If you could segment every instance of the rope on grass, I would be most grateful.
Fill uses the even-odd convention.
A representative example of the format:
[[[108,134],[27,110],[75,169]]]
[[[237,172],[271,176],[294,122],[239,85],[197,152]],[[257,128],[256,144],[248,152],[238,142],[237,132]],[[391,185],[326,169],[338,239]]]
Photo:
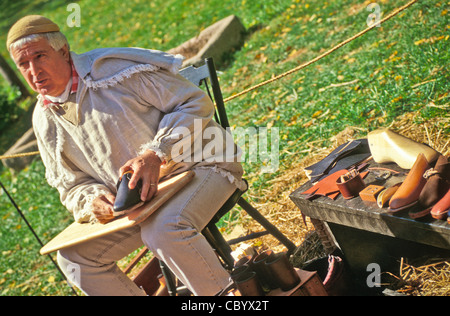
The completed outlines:
[[[373,24],[362,31],[349,38],[338,44],[326,52],[307,62],[280,75],[249,88],[241,92],[224,99],[224,102],[227,102],[239,97],[250,92],[268,84],[281,79],[310,65],[322,59],[352,41],[360,37],[374,28],[378,25],[385,22],[398,14],[409,7],[418,0],[413,0],[401,7],[400,7],[379,21]]]
[[[34,152],[21,153],[12,155],[2,155],[0,156],[0,160],[9,159],[19,158],[24,157],[30,156],[37,155],[41,152],[37,151],[34,151]]]
[[[374,28],[390,19],[406,9],[412,5],[417,2],[417,0],[413,0],[403,6],[398,8],[379,21],[373,24],[362,31],[347,39],[330,49],[326,52],[303,64],[286,72],[266,81],[244,90],[241,92],[224,99],[224,103],[232,100],[266,85],[281,79],[310,65],[320,60],[329,55],[340,48],[354,40],[360,37]],[[40,154],[38,150],[37,152],[24,153],[13,155],[8,155],[0,156],[0,161],[6,159],[10,159],[29,156]]]

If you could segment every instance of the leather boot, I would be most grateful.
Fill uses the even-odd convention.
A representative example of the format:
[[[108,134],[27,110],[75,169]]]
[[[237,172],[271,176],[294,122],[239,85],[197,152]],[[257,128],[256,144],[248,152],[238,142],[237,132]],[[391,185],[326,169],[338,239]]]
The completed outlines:
[[[278,288],[278,287],[271,272],[266,265],[266,261],[277,255],[271,250],[267,250],[254,257],[251,265],[252,269],[256,272],[258,278],[261,285],[266,292]]]
[[[249,269],[244,272],[237,275],[234,279],[237,288],[242,296],[264,296],[265,294],[259,282],[255,272]]]
[[[450,164],[448,160],[444,155],[440,155],[438,159],[434,168],[428,170],[423,176],[428,180],[422,191],[419,197],[419,202],[422,207],[427,208],[431,207],[435,204],[446,194],[450,187]]]
[[[274,279],[277,285],[284,291],[288,291],[298,285],[301,281],[299,276],[290,262],[286,254],[284,253],[279,253],[267,259],[266,264]]]
[[[389,210],[392,212],[396,212],[410,207],[417,203],[421,192],[426,183],[426,179],[423,176],[426,170],[428,170],[430,167],[426,158],[424,154],[420,153],[417,157],[416,161],[402,184],[398,189],[390,201],[389,206]]]

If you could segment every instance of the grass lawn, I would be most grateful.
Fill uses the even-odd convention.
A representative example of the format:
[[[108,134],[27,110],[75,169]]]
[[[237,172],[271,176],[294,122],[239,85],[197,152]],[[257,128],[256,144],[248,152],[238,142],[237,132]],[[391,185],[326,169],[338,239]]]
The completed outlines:
[[[408,112],[419,112],[415,119],[417,124],[438,117],[445,137],[449,138],[450,45],[449,2],[444,0],[422,0],[391,20],[306,69],[226,103],[232,126],[238,127],[277,127],[280,132],[279,170],[274,173],[261,173],[261,167],[267,162],[259,161],[245,164],[246,176],[252,185],[251,197],[259,202],[264,191],[297,161],[305,157],[311,150],[331,146],[330,138],[348,127],[355,127],[362,138],[371,130],[389,125],[399,116]],[[295,67],[315,57],[347,38],[367,27],[366,20],[370,12],[365,9],[371,1],[330,0],[326,1],[304,0],[220,0],[199,1],[177,0],[132,1],[81,0],[77,2],[81,9],[81,28],[71,28],[66,25],[68,1],[57,0],[13,1],[3,1],[0,16],[0,41],[4,43],[9,26],[25,14],[43,14],[57,22],[70,41],[72,50],[81,53],[98,47],[131,46],[168,50],[197,35],[202,29],[231,14],[238,15],[249,32],[245,45],[231,56],[225,65],[218,65],[223,93],[227,97]],[[47,258],[38,254],[39,246],[8,200],[4,192],[0,190],[0,295],[70,295],[71,291],[63,282]],[[17,174],[3,170],[0,178],[45,243],[71,222],[70,215],[60,205],[56,190],[49,188],[45,181],[43,164],[37,159],[30,167]],[[402,0],[379,0],[380,10],[385,15],[408,1]],[[8,58],[6,48],[0,45],[0,52]]]

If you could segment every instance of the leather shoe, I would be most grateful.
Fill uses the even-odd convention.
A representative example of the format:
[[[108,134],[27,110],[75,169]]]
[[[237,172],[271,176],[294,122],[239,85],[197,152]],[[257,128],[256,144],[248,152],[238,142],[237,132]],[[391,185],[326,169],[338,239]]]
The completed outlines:
[[[143,204],[140,196],[142,188],[142,182],[143,181],[139,180],[137,186],[132,190],[129,189],[129,182],[132,176],[132,171],[128,171],[121,176],[117,184],[117,193],[115,201],[113,208],[114,212],[113,211],[114,216],[118,216],[130,212]]]
[[[440,155],[438,159],[434,168],[430,169],[425,172],[424,177],[428,180],[422,191],[419,197],[419,204],[424,208],[428,208],[432,206],[438,202],[447,192],[450,188],[450,164],[448,160],[444,155]]]
[[[432,217],[440,220],[444,220],[447,216],[447,214],[450,210],[450,190],[448,190],[444,197],[440,200],[432,207],[431,212]]]
[[[426,180],[423,176],[426,170],[428,170],[430,167],[426,158],[424,154],[420,153],[417,158],[413,166],[402,184],[391,199],[389,205],[389,210],[392,212],[396,212],[410,207],[417,203],[421,192],[426,183]]]

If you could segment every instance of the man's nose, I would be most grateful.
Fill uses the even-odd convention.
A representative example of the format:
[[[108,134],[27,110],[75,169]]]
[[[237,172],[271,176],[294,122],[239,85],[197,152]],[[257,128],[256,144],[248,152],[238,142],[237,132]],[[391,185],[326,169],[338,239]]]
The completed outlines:
[[[35,63],[34,62],[30,62],[30,68],[31,74],[35,77],[37,77],[41,71],[40,67]]]

